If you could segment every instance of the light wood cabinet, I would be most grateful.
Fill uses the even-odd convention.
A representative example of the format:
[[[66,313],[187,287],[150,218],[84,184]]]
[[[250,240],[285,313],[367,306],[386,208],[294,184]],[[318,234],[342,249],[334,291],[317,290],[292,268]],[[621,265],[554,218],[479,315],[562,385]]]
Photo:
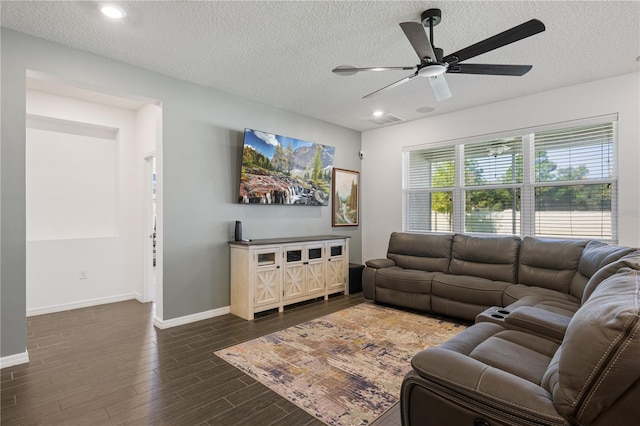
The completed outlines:
[[[282,247],[283,251],[283,300],[292,302],[298,299],[305,299],[309,296],[318,294],[322,295],[325,289],[326,264],[326,247],[324,243],[313,242],[313,243],[298,245],[285,245]]]
[[[341,292],[348,293],[348,237],[328,236],[257,240],[245,242],[230,242],[231,292],[231,313],[248,320],[253,319],[255,313],[276,308],[281,312],[286,305],[319,297],[327,299],[330,294]]]
[[[327,244],[327,286],[330,292],[335,289],[336,290],[340,289],[348,279],[348,256],[346,256],[347,247],[344,240],[328,241]]]
[[[255,269],[255,283],[254,294],[256,307],[269,306],[279,303],[280,298],[279,296],[280,268],[279,262],[280,252],[279,248],[265,248],[256,250],[256,255],[257,263]]]

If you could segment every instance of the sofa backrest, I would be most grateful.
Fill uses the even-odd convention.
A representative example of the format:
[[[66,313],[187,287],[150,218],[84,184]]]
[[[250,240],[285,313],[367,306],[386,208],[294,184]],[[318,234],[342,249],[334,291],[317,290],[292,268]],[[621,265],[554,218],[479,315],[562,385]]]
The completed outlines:
[[[581,255],[578,266],[578,269],[571,282],[570,289],[570,294],[584,301],[583,298],[584,291],[587,284],[596,272],[602,268],[635,251],[633,248],[609,244],[602,242],[593,240],[588,242]],[[609,275],[615,273],[619,267],[616,267]],[[601,277],[601,281],[607,277]]]
[[[498,281],[517,283],[518,255],[520,243],[520,238],[515,236],[503,237],[475,237],[466,235],[456,234],[453,239],[451,259],[449,267],[449,273],[459,275],[468,275]]]
[[[438,235],[426,234],[418,234],[393,232],[390,237],[388,249],[387,253],[387,257],[395,261],[397,265],[403,268],[421,270],[433,272],[447,272],[449,265],[453,235],[449,234]]]
[[[635,265],[640,263],[640,250],[634,250],[634,251],[611,263],[606,264],[595,273],[592,276],[588,281],[584,289],[581,301],[581,303],[585,303],[590,297],[599,285],[604,281],[618,272],[621,268],[633,268]]]
[[[562,342],[543,377],[541,384],[551,393],[555,408],[573,424],[589,424],[608,425],[631,424],[640,417],[640,334],[640,264],[637,260],[628,262],[632,266],[623,268],[602,282],[571,319]]]
[[[526,285],[542,287],[562,292],[569,293],[572,280],[577,270],[580,258],[587,241],[571,241],[549,240],[526,237],[521,242],[519,258],[518,283]]]

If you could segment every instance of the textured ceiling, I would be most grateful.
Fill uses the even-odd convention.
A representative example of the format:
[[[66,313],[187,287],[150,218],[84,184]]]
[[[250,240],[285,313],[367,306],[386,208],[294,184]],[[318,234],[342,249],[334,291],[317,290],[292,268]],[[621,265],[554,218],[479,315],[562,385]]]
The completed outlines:
[[[367,121],[374,110],[381,109],[408,121],[551,89],[637,71],[640,67],[640,2],[596,1],[432,1],[323,1],[319,2],[241,1],[161,1],[113,2],[124,7],[128,15],[122,22],[111,22],[98,12],[98,2],[60,1],[3,1],[0,6],[2,26],[148,69],[358,130],[363,130],[379,127]],[[362,73],[348,77],[334,75],[330,70],[338,65],[371,66],[413,66],[419,61],[398,24],[405,21],[419,21],[421,12],[433,6],[442,9],[443,20],[434,30],[434,44],[448,54],[533,18],[541,20],[546,26],[545,32],[469,60],[468,63],[533,64],[533,70],[521,77],[463,75],[446,75],[453,97],[437,103],[427,80],[418,78],[371,99],[361,97],[407,75],[412,71],[395,71]]]

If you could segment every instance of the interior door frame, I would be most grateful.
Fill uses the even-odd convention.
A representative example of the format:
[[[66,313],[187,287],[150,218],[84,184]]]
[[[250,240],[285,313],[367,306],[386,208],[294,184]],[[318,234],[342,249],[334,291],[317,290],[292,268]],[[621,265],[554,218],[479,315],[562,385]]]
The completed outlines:
[[[156,274],[154,270],[158,264],[157,258],[154,266],[154,251],[157,255],[157,238],[158,234],[154,230],[153,203],[153,188],[152,184],[153,174],[153,162],[156,157],[155,151],[147,153],[144,157],[144,181],[143,212],[144,216],[143,221],[143,260],[144,264],[143,271],[143,275],[142,302],[157,302],[157,279],[153,279]],[[156,169],[156,183],[157,181],[157,167]],[[157,223],[157,209],[156,211],[156,225]],[[154,246],[154,232],[156,245]]]

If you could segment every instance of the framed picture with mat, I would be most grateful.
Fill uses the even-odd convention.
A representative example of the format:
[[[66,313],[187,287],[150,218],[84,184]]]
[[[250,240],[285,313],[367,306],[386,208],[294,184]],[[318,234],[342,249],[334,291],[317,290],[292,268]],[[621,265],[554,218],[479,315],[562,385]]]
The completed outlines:
[[[359,172],[334,167],[332,173],[332,227],[355,226],[359,226]]]

